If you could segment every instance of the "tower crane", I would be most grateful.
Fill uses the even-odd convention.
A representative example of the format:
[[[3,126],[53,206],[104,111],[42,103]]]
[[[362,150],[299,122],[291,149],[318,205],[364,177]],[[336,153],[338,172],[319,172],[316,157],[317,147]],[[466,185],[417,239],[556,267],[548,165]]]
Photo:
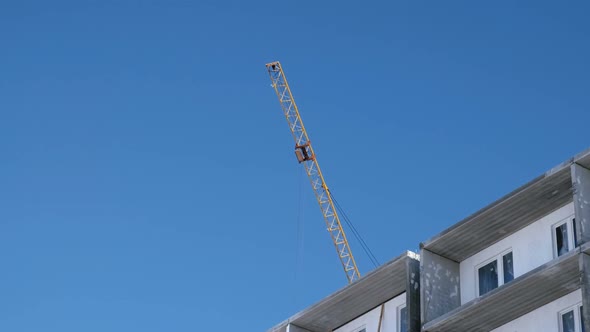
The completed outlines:
[[[351,283],[360,278],[360,274],[335,207],[333,199],[324,178],[315,154],[301,118],[296,104],[281,65],[278,61],[265,64],[274,89],[278,98],[295,142],[295,154],[298,162],[303,164],[310,181],[326,225],[349,283]]]

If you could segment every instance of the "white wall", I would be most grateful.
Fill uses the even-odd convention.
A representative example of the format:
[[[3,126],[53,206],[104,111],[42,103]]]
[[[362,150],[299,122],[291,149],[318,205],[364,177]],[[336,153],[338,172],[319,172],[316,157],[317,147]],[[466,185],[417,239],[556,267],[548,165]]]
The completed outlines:
[[[528,332],[532,331],[555,332],[559,332],[559,319],[558,315],[561,311],[582,302],[581,290],[578,290],[545,305],[508,323],[489,332]]]
[[[487,248],[466,259],[460,263],[460,273],[461,305],[477,297],[476,272],[476,266],[510,249],[513,251],[513,258],[514,276],[515,278],[553,259],[552,226],[558,222],[573,215],[574,211],[573,203],[570,203],[520,230],[512,234]]]
[[[377,332],[378,328],[379,319],[381,312],[381,306],[378,307],[357,318],[356,319],[337,329],[333,332],[348,332],[357,331],[357,329],[365,326],[367,332]],[[381,332],[397,332],[397,309],[405,303],[406,298],[406,294],[405,292],[400,295],[392,299],[385,303]]]

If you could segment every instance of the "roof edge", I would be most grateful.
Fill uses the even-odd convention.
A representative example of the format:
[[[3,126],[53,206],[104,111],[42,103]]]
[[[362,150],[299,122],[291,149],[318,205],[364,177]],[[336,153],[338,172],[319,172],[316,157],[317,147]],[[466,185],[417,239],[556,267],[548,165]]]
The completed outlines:
[[[469,223],[474,219],[494,209],[500,205],[519,195],[524,193],[538,183],[553,176],[570,167],[575,162],[584,158],[590,158],[590,148],[583,151],[551,168],[546,172],[505,195],[489,204],[488,205],[449,227],[436,235],[420,243],[420,249],[427,249],[448,234],[461,227]]]

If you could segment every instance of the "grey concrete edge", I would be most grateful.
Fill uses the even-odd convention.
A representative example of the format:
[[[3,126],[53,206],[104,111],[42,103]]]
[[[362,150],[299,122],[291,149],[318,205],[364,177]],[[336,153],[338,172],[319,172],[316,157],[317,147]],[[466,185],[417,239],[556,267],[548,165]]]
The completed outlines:
[[[353,283],[348,285],[329,295],[312,305],[300,311],[284,321],[267,330],[267,332],[284,332],[289,324],[299,318],[311,313],[323,304],[332,298],[343,294],[360,282],[365,278],[369,278],[389,266],[401,260],[412,260],[419,261],[420,255],[409,250],[406,250],[401,254],[385,263]],[[375,305],[377,306],[381,304],[380,303]]]

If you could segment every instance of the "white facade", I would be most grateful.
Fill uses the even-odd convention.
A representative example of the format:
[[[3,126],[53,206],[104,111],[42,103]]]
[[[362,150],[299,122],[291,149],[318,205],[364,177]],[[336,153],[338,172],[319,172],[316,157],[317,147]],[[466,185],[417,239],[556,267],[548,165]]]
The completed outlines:
[[[571,308],[581,304],[582,300],[581,290],[578,290],[545,305],[506,324],[491,331],[492,332],[528,332],[532,331],[547,332],[560,332],[560,313]]]
[[[513,257],[514,279],[550,261],[555,258],[553,241],[554,225],[562,221],[573,217],[574,211],[574,204],[570,203],[503,239],[466,259],[460,263],[460,279],[461,301],[462,305],[474,299],[478,296],[477,269],[483,263],[488,262],[505,253],[512,251]]]
[[[385,303],[384,311],[381,329],[380,332],[398,332],[399,326],[399,310],[405,306],[406,294],[405,292],[401,294]],[[368,332],[377,332],[378,330],[379,319],[381,314],[381,306],[378,306],[370,311],[334,331],[335,332],[354,332],[361,331],[364,329]]]

